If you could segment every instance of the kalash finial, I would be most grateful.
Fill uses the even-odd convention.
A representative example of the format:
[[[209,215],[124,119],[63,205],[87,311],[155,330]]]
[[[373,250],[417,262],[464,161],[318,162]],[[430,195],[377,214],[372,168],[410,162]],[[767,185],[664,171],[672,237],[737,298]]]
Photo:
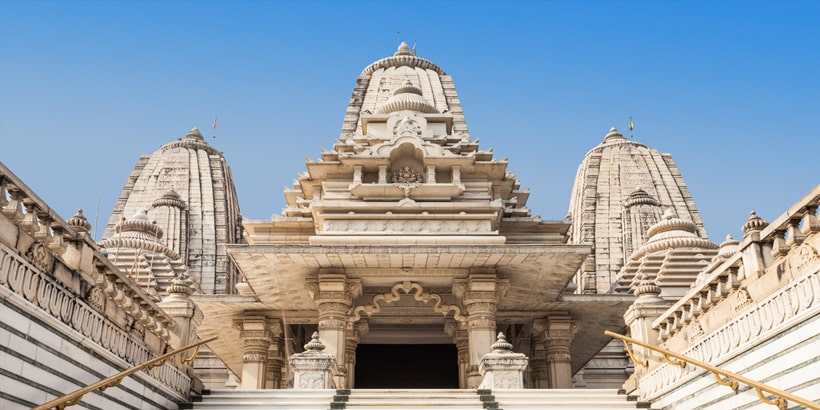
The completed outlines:
[[[491,344],[491,349],[496,352],[508,352],[512,351],[513,345],[506,340],[506,336],[500,331],[497,336],[497,340],[492,346]]]
[[[90,231],[91,225],[86,218],[83,213],[83,209],[78,209],[76,213],[67,221],[67,224],[79,232],[84,232],[88,233]]]
[[[607,134],[604,139],[604,142],[607,142],[615,140],[625,140],[625,139],[621,133],[614,127],[612,127]]]
[[[406,42],[402,41],[397,50],[394,54],[394,56],[400,56],[404,55],[408,56],[412,56],[414,55],[412,51]]]
[[[195,127],[185,135],[185,138],[192,138],[201,140],[205,140],[204,139],[201,133],[198,129],[199,128]]]
[[[311,341],[304,345],[305,351],[322,351],[325,349],[325,345],[320,342],[318,332],[314,332],[311,337]]]

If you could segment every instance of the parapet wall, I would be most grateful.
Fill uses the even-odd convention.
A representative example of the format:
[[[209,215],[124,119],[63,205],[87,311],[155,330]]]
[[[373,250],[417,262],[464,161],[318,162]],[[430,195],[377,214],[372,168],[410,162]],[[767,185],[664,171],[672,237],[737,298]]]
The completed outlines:
[[[767,227],[761,219],[751,220],[744,229],[746,233],[737,253],[707,268],[686,296],[653,322],[653,326],[658,332],[660,340],[650,341],[670,350],[816,402],[820,399],[820,334],[816,333],[820,325],[820,227],[817,216],[820,194],[820,185]],[[736,393],[728,387],[718,384],[712,374],[689,365],[684,368],[668,363],[657,357],[650,357],[650,370],[637,382],[640,400],[651,401],[653,408],[771,408],[759,399],[754,389],[742,384]]]
[[[87,225],[82,217],[67,222],[51,211],[49,207],[4,166],[0,163],[0,364],[0,409],[32,408],[142,363],[171,349],[168,342],[176,322],[102,255],[87,233]],[[170,409],[187,400],[192,381],[186,372],[168,363],[125,379],[119,387],[88,394],[82,398],[85,405],[101,409]]]

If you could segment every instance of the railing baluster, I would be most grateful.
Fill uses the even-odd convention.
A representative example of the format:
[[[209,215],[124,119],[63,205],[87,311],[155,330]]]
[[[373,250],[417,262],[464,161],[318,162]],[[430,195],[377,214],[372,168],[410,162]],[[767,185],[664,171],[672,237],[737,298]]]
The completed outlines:
[[[635,363],[648,367],[648,360],[637,361],[628,343],[632,343],[657,352],[670,364],[685,367],[685,364],[690,364],[712,372],[718,384],[730,387],[736,392],[738,388],[738,382],[743,383],[755,389],[760,399],[765,403],[776,406],[780,409],[786,410],[789,400],[813,410],[820,410],[820,406],[803,398],[758,382],[694,359],[667,350],[635,339],[608,331],[603,332],[608,336],[620,339],[625,345],[629,355]],[[763,395],[763,391],[776,397],[773,401]]]

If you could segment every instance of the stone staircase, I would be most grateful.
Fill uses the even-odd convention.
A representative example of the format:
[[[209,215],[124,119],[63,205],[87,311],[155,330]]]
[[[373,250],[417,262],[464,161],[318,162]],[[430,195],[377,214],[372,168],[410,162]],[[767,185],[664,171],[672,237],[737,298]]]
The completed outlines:
[[[549,389],[505,390],[430,389],[408,389],[292,390],[214,390],[203,396],[202,400],[185,407],[197,410],[205,409],[224,410],[262,409],[326,410],[331,409],[372,409],[415,410],[438,408],[445,410],[522,409],[542,410],[565,409],[592,410],[649,408],[633,401],[611,389]]]

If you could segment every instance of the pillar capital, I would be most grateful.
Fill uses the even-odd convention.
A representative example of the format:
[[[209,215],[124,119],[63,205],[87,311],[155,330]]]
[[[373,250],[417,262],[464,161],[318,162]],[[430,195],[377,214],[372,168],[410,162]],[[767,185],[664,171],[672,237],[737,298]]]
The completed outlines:
[[[533,328],[543,335],[544,346],[546,355],[548,379],[550,388],[571,388],[571,356],[570,349],[571,343],[580,326],[579,322],[571,318],[568,313],[560,312],[542,319],[533,321]]]
[[[239,330],[243,345],[243,362],[242,377],[240,389],[257,389],[265,387],[267,375],[265,370],[268,359],[268,351],[272,343],[277,340],[282,331],[280,320],[261,316],[250,315],[234,319],[233,326]]]

